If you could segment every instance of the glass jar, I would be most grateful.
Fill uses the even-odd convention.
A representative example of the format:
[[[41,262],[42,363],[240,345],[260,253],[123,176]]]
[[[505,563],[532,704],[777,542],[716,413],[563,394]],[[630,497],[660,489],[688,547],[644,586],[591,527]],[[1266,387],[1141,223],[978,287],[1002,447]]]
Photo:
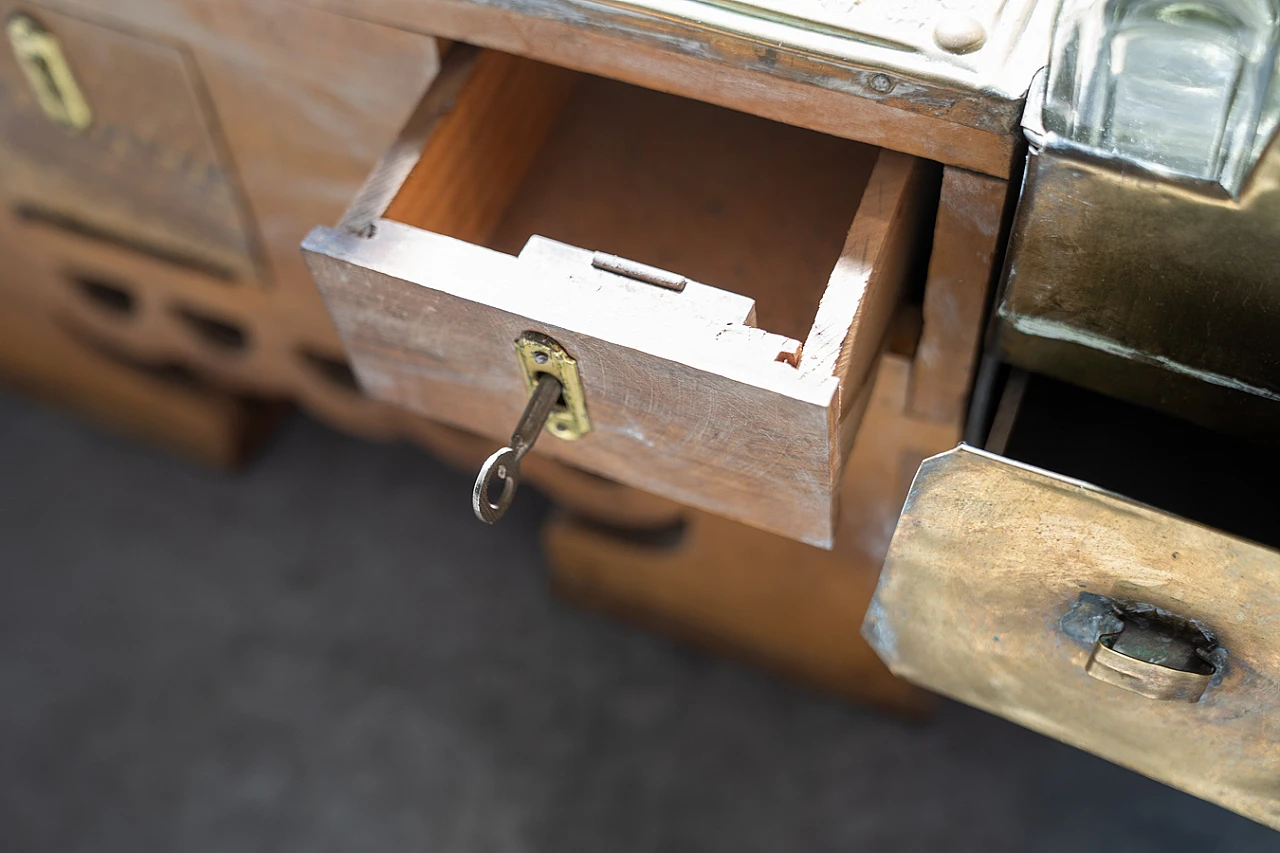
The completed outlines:
[[[1274,132],[1280,112],[1280,86],[1276,86],[1278,0],[1067,0],[1060,14],[1054,39],[1044,111],[1045,130],[1067,145],[1079,147],[1100,156],[1128,161],[1160,174],[1214,183],[1234,196]]]

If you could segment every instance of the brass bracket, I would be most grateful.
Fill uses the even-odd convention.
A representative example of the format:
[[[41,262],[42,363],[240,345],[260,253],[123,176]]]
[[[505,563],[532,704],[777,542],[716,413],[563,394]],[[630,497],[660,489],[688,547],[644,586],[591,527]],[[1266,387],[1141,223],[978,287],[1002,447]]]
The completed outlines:
[[[92,124],[92,113],[61,48],[58,39],[31,16],[19,13],[7,20],[6,31],[15,56],[39,105],[49,119],[77,134],[85,130]]]
[[[551,375],[559,381],[562,388],[560,398],[546,419],[545,428],[555,437],[566,440],[577,440],[591,431],[591,425],[586,406],[585,397],[575,361],[559,343],[539,332],[525,331],[514,343],[527,391],[532,396],[542,374]]]

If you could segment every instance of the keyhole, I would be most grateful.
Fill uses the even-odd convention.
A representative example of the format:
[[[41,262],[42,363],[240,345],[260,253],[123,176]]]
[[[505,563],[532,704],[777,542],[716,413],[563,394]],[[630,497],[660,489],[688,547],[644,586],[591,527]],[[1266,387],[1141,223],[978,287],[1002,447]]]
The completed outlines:
[[[65,102],[60,87],[46,58],[40,54],[35,54],[30,58],[33,64],[39,72],[46,94],[65,107]]]
[[[568,409],[562,385],[561,390],[552,408],[552,413],[567,413]],[[544,371],[539,371],[534,374],[535,386],[539,377],[545,375],[555,375]]]

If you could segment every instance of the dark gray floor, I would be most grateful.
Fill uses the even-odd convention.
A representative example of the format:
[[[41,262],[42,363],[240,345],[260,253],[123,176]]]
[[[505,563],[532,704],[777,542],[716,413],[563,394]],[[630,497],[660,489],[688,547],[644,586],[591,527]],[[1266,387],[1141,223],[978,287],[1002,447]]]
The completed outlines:
[[[212,474],[0,394],[0,848],[9,853],[60,851],[544,851],[548,853],[665,851],[1277,851],[1280,834],[974,710],[947,702],[928,724],[909,724],[842,704],[568,607],[550,594],[536,552],[536,527],[547,505],[528,491],[496,531],[470,517],[468,478],[407,447],[365,445],[298,417],[252,469],[235,477]]]

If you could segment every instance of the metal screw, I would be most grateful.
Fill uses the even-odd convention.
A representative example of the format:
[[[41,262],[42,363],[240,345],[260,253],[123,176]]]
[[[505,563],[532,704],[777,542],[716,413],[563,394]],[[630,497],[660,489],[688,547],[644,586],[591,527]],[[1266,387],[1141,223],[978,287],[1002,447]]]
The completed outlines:
[[[543,351],[534,352],[534,359],[537,364],[545,364],[548,362],[549,358],[548,354]]]
[[[888,75],[881,73],[877,73],[870,78],[870,85],[873,90],[880,93],[886,93],[892,88],[892,80]]]

